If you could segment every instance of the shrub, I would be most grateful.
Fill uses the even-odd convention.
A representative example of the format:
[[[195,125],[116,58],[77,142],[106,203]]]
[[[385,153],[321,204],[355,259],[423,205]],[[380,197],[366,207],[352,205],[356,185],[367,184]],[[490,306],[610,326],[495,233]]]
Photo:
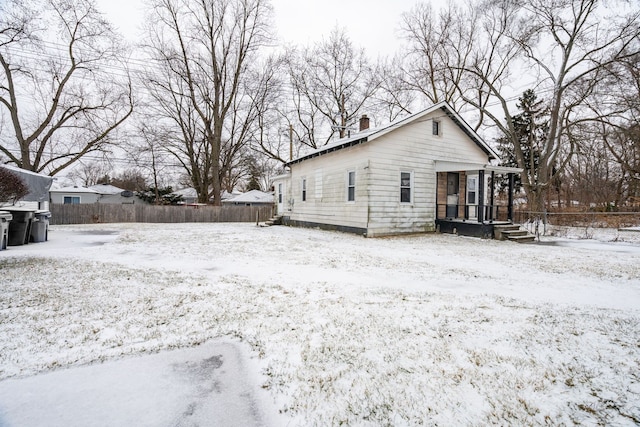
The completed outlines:
[[[9,202],[13,204],[24,197],[29,193],[29,189],[20,176],[8,169],[0,167],[0,202]]]

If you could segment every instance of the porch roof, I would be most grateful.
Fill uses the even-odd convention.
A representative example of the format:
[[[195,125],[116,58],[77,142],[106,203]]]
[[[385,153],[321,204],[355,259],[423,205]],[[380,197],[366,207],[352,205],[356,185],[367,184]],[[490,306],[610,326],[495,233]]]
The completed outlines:
[[[465,162],[458,162],[439,160],[435,160],[435,168],[436,172],[446,172],[469,171],[477,171],[482,170],[490,172],[503,173],[521,173],[524,169],[511,167],[499,166],[488,164]]]

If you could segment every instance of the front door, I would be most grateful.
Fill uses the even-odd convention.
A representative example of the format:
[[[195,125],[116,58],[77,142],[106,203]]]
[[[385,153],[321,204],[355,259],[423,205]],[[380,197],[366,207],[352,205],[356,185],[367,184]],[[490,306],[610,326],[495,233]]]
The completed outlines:
[[[447,190],[446,213],[447,218],[458,218],[459,188],[459,173],[455,172],[447,172]]]
[[[477,219],[478,213],[478,175],[473,175],[469,174],[471,175],[467,175],[467,184],[466,201],[468,212],[468,219]]]
[[[284,210],[285,197],[284,193],[285,189],[284,183],[278,183],[277,194],[277,211],[278,215],[283,215],[285,211]]]

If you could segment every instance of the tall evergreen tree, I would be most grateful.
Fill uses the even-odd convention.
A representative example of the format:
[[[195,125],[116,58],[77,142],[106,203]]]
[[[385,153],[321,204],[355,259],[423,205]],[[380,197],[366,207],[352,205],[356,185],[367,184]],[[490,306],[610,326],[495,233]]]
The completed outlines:
[[[531,89],[527,89],[520,98],[517,106],[521,113],[513,117],[513,126],[522,156],[522,162],[519,164],[513,139],[505,136],[498,139],[498,150],[504,166],[519,167],[524,169],[523,173],[529,177],[529,182],[537,186],[540,181],[540,170],[539,165],[541,149],[548,134],[548,111],[537,98],[536,93]],[[514,180],[515,188],[518,192],[523,185],[521,176],[516,175]],[[505,177],[498,183],[500,191],[504,191],[508,184]]]

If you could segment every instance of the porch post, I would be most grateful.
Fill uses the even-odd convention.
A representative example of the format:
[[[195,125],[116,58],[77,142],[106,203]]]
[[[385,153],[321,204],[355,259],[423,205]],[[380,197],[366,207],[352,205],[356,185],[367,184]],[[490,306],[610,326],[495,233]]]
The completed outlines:
[[[508,221],[513,222],[513,202],[514,180],[514,174],[512,173],[508,173],[508,196],[507,217]]]
[[[478,173],[478,207],[477,218],[479,223],[483,223],[484,219],[484,197],[485,177],[484,170],[479,170]]]
[[[495,193],[494,189],[495,187],[495,171],[491,170],[491,179],[490,196],[490,200],[489,215],[488,219],[490,220],[494,220],[494,219]]]

